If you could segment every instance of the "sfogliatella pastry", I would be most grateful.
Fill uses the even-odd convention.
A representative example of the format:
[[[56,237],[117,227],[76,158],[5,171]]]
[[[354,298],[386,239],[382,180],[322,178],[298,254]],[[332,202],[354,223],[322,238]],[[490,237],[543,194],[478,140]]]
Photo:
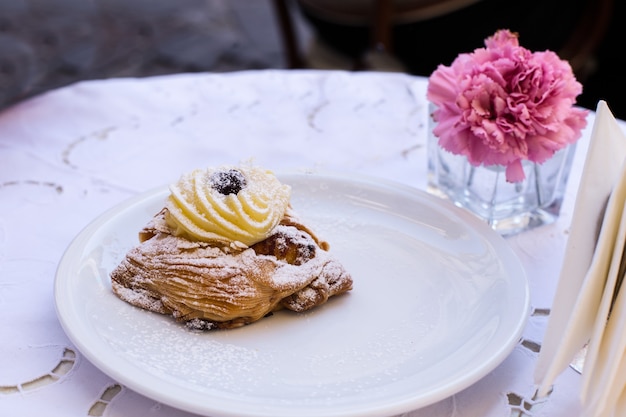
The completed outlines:
[[[281,308],[301,312],[324,303],[332,296],[344,293],[352,288],[352,278],[342,265],[328,253],[329,245],[298,219],[290,205],[291,188],[283,184],[269,171],[253,166],[227,166],[193,171],[182,176],[178,183],[172,185],[165,206],[139,233],[139,244],[130,250],[111,274],[112,289],[117,296],[128,303],[154,312],[170,315],[191,328],[201,330],[232,328],[252,323]]]

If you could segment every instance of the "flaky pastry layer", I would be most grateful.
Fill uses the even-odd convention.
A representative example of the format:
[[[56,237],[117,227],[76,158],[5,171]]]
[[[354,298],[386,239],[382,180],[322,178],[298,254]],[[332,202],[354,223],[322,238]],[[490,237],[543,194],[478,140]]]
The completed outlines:
[[[165,220],[165,208],[139,234],[141,243],[129,251],[111,275],[113,292],[121,299],[133,305],[159,313],[169,315],[195,329],[233,328],[254,322],[273,312],[284,308],[298,312],[305,311],[324,303],[332,296],[344,293],[352,288],[352,278],[342,265],[327,252],[329,244],[319,240],[315,234],[298,220],[290,210],[268,238],[246,249],[240,249],[227,246],[216,247],[204,242],[192,241],[172,235]]]

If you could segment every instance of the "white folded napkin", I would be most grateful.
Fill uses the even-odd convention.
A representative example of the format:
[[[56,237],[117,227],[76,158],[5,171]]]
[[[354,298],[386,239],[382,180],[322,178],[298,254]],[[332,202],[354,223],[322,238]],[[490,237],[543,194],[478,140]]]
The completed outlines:
[[[624,252],[626,241],[626,137],[605,102],[601,101],[598,105],[590,143],[574,208],[570,234],[551,312],[535,372],[539,396],[545,396],[556,378],[568,365],[577,353],[588,343],[588,348],[583,370],[583,382],[581,390],[581,400],[585,416],[626,416],[626,357],[623,352],[626,347],[626,296],[619,286],[625,271]]]

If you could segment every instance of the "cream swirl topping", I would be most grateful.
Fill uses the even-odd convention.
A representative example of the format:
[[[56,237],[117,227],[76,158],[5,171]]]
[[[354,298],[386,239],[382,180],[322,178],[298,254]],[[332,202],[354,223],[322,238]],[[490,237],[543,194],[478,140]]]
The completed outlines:
[[[282,184],[272,172],[258,167],[250,166],[234,167],[230,165],[218,168],[198,169],[183,175],[177,183],[170,186],[170,195],[165,203],[168,210],[167,222],[175,235],[183,236],[190,239],[239,247],[250,246],[267,238],[283,217],[289,205],[291,187]]]

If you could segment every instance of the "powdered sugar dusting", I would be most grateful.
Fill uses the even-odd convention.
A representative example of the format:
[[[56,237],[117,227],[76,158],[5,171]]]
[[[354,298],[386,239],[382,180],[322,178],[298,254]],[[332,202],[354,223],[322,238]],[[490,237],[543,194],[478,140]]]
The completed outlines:
[[[128,320],[122,334],[117,334],[110,338],[109,343],[133,364],[157,377],[176,380],[178,385],[192,389],[209,392],[217,390],[234,393],[253,394],[256,387],[262,386],[262,371],[267,372],[268,362],[273,359],[268,354],[261,358],[256,350],[210,339],[203,333],[196,333],[174,323],[163,321],[149,312],[137,319]],[[241,384],[242,375],[250,375],[246,384]],[[260,379],[255,381],[255,375],[259,375]]]
[[[122,299],[136,306],[152,311],[173,316],[176,320],[188,323],[188,327],[195,330],[207,330],[238,327],[257,321],[273,311],[284,308],[300,312],[308,310],[327,301],[329,297],[348,291],[352,286],[351,277],[335,259],[318,245],[318,241],[307,228],[296,223],[294,219],[287,217],[286,224],[277,225],[270,237],[249,248],[238,250],[229,246],[214,246],[207,242],[190,240],[167,233],[167,209],[163,209],[140,233],[142,243],[129,250],[124,259],[111,273],[113,291]]]
[[[166,311],[161,301],[150,296],[146,291],[139,288],[133,289],[122,286],[113,281],[112,286],[117,295],[123,300],[138,307],[148,310],[161,313],[165,313]]]

